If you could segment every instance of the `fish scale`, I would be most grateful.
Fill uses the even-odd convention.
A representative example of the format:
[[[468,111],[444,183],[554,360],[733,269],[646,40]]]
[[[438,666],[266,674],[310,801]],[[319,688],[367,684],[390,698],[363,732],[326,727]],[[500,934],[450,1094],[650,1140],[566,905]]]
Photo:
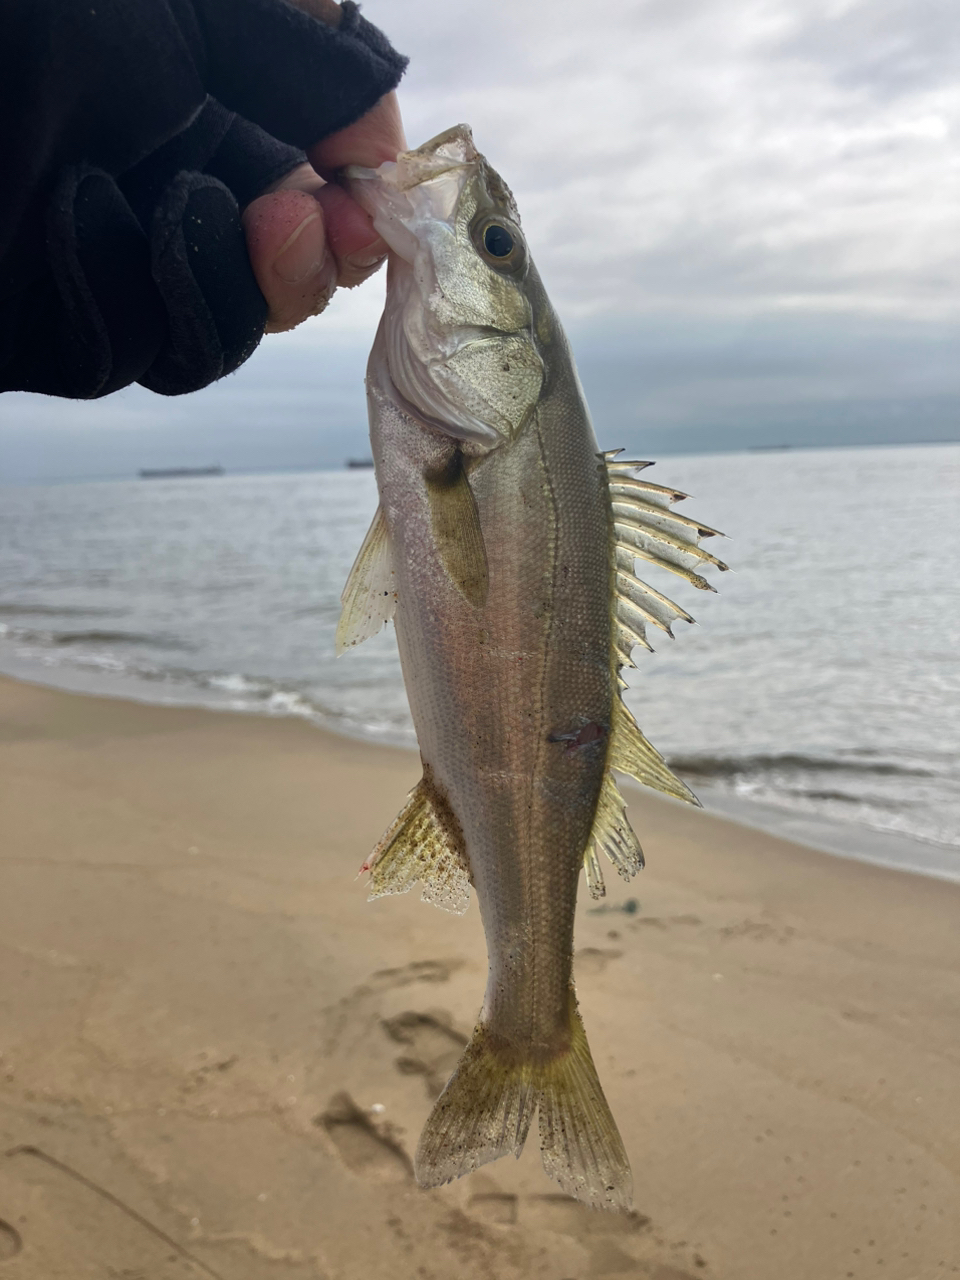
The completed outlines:
[[[385,310],[367,369],[370,426],[380,505],[343,593],[338,649],[359,643],[392,617],[425,775],[368,861],[374,897],[422,885],[424,898],[450,910],[465,910],[472,885],[479,903],[489,956],[488,982],[476,1030],[421,1134],[414,1170],[422,1187],[439,1185],[511,1152],[519,1156],[536,1113],[544,1168],[565,1191],[598,1208],[628,1209],[632,1194],[629,1162],[599,1081],[576,1002],[572,976],[574,919],[581,865],[593,897],[604,894],[600,852],[627,878],[643,867],[643,856],[613,775],[618,770],[681,799],[695,799],[643,737],[621,699],[621,669],[645,638],[645,621],[664,627],[691,616],[633,573],[637,557],[710,588],[692,565],[726,566],[698,546],[717,531],[672,513],[680,492],[635,479],[638,464],[599,451],[569,347],[526,248],[512,195],[474,147],[468,128],[461,125],[376,171],[350,170],[351,188],[392,250]]]

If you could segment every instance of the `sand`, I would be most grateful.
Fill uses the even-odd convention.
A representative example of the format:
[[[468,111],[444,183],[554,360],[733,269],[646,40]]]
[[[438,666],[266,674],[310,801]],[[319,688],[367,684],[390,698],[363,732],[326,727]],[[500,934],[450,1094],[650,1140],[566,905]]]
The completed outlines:
[[[649,868],[629,887],[614,877],[602,912],[584,894],[578,924],[578,990],[595,1057],[634,1165],[637,1210],[630,1218],[590,1212],[561,1196],[541,1172],[535,1141],[519,1162],[505,1160],[436,1193],[416,1189],[410,1163],[420,1127],[474,1020],[483,990],[486,961],[477,910],[452,918],[409,895],[368,904],[356,870],[418,776],[414,755],[329,736],[304,723],[87,698],[1,680],[0,699],[0,1275],[1,1280],[168,1280],[207,1276],[227,1280],[397,1278],[823,1280],[854,1277],[928,1280],[960,1274],[960,887],[830,857],[639,792],[630,794],[632,819],[646,846]]]

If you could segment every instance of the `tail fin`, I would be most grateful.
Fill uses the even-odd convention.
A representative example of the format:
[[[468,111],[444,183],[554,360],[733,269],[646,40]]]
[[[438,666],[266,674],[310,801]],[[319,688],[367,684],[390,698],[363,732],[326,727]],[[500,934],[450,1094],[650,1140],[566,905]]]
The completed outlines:
[[[599,1082],[578,1010],[571,1001],[572,1037],[568,1048],[547,1064],[520,1060],[512,1047],[500,1047],[483,1024],[479,1024],[455,1071],[429,1117],[420,1139],[415,1164],[417,1183],[426,1188],[449,1182],[509,1153],[520,1157],[535,1109],[538,1105],[543,1168],[567,1193],[595,1208],[626,1211],[632,1206],[632,1177],[625,1149]]]

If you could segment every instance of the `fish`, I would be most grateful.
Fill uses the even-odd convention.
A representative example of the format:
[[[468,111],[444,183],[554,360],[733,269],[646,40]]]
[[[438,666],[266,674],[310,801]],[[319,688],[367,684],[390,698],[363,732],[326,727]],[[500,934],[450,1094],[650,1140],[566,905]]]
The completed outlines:
[[[619,772],[679,799],[698,803],[643,735],[621,697],[634,646],[647,646],[650,625],[672,636],[672,623],[692,616],[635,573],[637,561],[670,570],[701,590],[714,590],[700,569],[728,567],[699,544],[720,532],[673,510],[685,494],[642,477],[647,464],[600,452],[570,348],[530,256],[512,192],[474,145],[470,128],[461,124],[377,169],[347,169],[345,181],[390,248],[385,308],[368,362],[366,385],[379,506],[343,591],[336,649],[343,653],[394,620],[402,668],[423,765],[423,777],[367,861],[372,898],[421,887],[423,899],[453,912],[465,911],[472,887],[479,903],[490,964],[477,1027],[423,1128],[414,1163],[420,1186],[437,1187],[507,1154],[519,1155],[537,1115],[543,1168],[566,1193],[596,1208],[624,1211],[633,1203],[630,1164],[591,1055],[572,980],[574,919],[581,866],[593,897],[604,895],[601,853],[629,880],[644,864],[615,776]]]

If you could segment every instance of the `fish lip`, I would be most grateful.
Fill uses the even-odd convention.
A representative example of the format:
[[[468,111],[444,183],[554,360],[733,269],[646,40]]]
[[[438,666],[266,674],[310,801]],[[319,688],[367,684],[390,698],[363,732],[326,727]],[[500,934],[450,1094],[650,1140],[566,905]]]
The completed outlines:
[[[389,185],[401,193],[455,170],[474,168],[480,164],[481,158],[473,142],[472,133],[468,125],[458,124],[442,132],[419,147],[398,153],[396,161],[387,161],[376,169],[355,165],[346,166],[342,174],[348,185],[368,181],[378,181]],[[446,145],[460,143],[461,154],[439,154]]]
[[[440,202],[430,218],[451,226],[460,197],[471,175],[479,171],[484,161],[476,150],[468,125],[456,125],[418,148],[399,153],[395,161],[386,161],[376,169],[353,165],[346,166],[338,175],[340,183],[372,219],[375,227],[390,247],[394,256],[412,265],[416,262],[419,236],[417,226],[422,217],[421,202],[414,192],[433,183],[439,183],[436,197],[424,196],[428,207],[432,199]],[[448,179],[446,195],[442,186],[445,175],[463,175]]]

